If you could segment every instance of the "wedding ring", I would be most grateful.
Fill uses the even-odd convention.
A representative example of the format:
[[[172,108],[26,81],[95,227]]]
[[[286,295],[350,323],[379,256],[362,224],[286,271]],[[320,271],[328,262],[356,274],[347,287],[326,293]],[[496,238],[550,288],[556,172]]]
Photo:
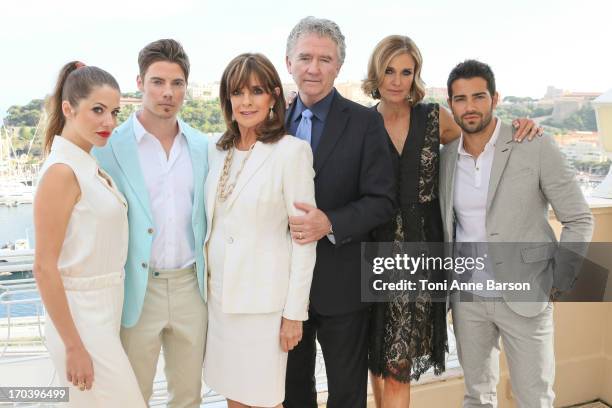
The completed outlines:
[[[78,383],[78,387],[80,391],[84,391],[86,389],[85,382],[83,381],[79,381]]]
[[[299,232],[298,239],[301,240],[303,239],[303,235],[302,232]]]

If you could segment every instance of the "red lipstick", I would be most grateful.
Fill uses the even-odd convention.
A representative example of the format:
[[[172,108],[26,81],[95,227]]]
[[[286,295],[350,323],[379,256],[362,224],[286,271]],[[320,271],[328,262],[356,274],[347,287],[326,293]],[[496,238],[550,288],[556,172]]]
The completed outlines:
[[[111,133],[107,131],[99,131],[101,132],[96,132],[98,135],[104,138],[108,138],[109,137]]]

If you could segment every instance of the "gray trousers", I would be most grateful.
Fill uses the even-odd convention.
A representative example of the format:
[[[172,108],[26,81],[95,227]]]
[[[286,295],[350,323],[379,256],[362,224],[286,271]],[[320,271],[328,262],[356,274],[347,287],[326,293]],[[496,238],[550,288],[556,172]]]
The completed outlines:
[[[552,388],[555,374],[553,306],[550,302],[545,310],[535,317],[525,317],[517,314],[510,309],[502,299],[484,301],[482,297],[474,296],[472,302],[452,301],[452,316],[459,360],[463,370],[465,383],[464,408],[481,407],[497,407],[496,387],[499,380],[499,359],[500,349],[499,340],[501,336],[508,363],[512,388],[518,407],[552,408],[555,395]]]

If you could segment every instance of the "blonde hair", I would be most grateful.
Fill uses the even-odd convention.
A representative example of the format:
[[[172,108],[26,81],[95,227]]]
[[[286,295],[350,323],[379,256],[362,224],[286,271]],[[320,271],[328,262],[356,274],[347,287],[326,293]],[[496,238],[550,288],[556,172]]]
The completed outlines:
[[[362,84],[362,89],[365,94],[370,96],[375,99],[380,99],[380,94],[377,89],[382,84],[385,72],[392,59],[403,54],[409,54],[415,60],[414,79],[410,93],[411,100],[410,102],[413,106],[424,98],[425,94],[425,84],[421,78],[422,58],[420,51],[412,39],[406,36],[396,35],[391,35],[382,39],[375,47],[369,60],[367,77]]]

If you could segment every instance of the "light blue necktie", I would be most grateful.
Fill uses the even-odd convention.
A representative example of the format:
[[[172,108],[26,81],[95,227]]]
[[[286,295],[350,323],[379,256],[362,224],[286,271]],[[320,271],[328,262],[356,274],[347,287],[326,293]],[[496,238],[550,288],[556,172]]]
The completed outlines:
[[[311,144],[312,132],[312,122],[311,117],[312,119],[313,113],[309,109],[305,109],[302,113],[300,122],[296,131],[296,135],[295,136]]]

